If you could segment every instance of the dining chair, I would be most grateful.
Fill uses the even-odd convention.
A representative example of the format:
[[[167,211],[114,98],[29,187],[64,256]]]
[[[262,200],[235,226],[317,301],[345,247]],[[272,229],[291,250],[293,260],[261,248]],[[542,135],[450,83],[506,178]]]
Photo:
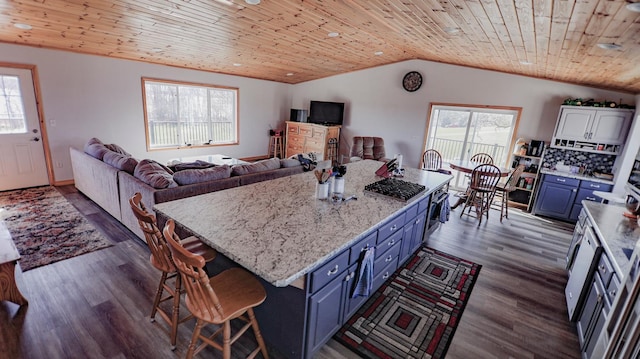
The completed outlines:
[[[442,165],[442,156],[437,150],[433,149],[427,149],[423,154],[422,169],[430,171],[437,171],[441,169]]]
[[[170,250],[158,226],[155,215],[148,211],[142,201],[142,195],[137,192],[129,199],[129,203],[143,233],[147,244],[151,252],[150,257],[151,264],[162,273],[154,301],[150,317],[153,323],[157,314],[170,325],[169,333],[172,351],[176,348],[177,329],[179,324],[191,318],[191,315],[179,320],[180,295],[182,291],[182,282],[172,259]],[[180,242],[185,248],[203,257],[206,262],[212,261],[218,253],[195,237],[190,237]],[[161,308],[160,304],[169,300],[173,300],[171,314]],[[169,283],[169,279],[175,278],[173,287]],[[164,290],[169,294],[163,298]]]
[[[467,191],[468,195],[461,212],[460,217],[465,213],[465,209],[469,208],[466,214],[470,214],[472,206],[475,208],[477,217],[479,220],[478,225],[480,225],[482,221],[482,216],[486,215],[488,221],[489,213],[489,209],[495,193],[496,186],[501,176],[501,171],[497,166],[490,164],[481,164],[474,168],[471,173],[471,181]]]
[[[470,161],[475,162],[481,164],[493,164],[493,158],[489,154],[483,153],[475,153],[470,159]]]
[[[231,355],[231,345],[243,335],[252,326],[258,346],[248,357],[253,359],[260,351],[264,358],[269,358],[265,343],[260,332],[259,326],[254,314],[253,308],[263,303],[266,298],[266,291],[254,275],[241,268],[230,268],[210,278],[204,270],[205,259],[181,246],[180,241],[174,230],[175,222],[170,218],[162,231],[171,251],[173,260],[185,286],[186,292],[185,302],[188,308],[197,320],[188,349],[186,359],[191,358],[207,346],[211,346],[222,351],[224,359],[229,359]],[[231,323],[234,318],[247,323],[231,337]],[[202,335],[202,328],[209,323],[217,325],[218,329],[210,336]],[[214,340],[222,333],[222,344]],[[202,340],[202,344],[196,348],[197,341]]]
[[[508,179],[505,183],[498,183],[496,186],[496,196],[500,198],[500,221],[502,223],[503,217],[508,218],[508,208],[509,194],[517,189],[516,185],[521,176],[524,171],[525,166],[526,165],[522,164],[517,166],[515,170],[511,173]]]

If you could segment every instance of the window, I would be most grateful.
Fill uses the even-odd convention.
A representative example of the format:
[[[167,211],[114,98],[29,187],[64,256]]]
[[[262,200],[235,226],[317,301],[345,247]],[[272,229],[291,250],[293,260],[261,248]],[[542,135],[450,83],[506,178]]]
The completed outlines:
[[[173,82],[161,80],[143,78],[143,91],[147,145],[148,149],[154,149],[197,146],[238,144],[238,89],[199,84]]]
[[[18,76],[4,75],[0,75],[0,134],[21,133],[26,133],[27,129],[26,118],[23,104]]]
[[[515,139],[515,135],[522,108],[512,107],[500,107],[441,104],[432,104],[430,114],[428,130],[424,150],[432,148],[440,152],[445,163],[456,160],[469,160],[471,156],[477,153],[486,153],[492,156],[495,165],[505,167],[509,158],[511,147]],[[461,178],[457,176],[453,187],[462,186]]]

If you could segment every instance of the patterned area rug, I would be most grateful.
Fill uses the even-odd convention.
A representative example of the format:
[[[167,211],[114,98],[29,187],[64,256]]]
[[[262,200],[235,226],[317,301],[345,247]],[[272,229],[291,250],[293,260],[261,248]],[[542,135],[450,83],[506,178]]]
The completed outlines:
[[[482,266],[423,246],[405,265],[397,270],[389,280],[378,289],[358,311],[338,332],[334,338],[361,356],[368,358],[444,358],[481,267]]]
[[[0,220],[4,221],[21,256],[19,262],[22,272],[38,267],[111,246],[112,244],[97,230],[53,187],[47,186],[12,191],[0,192]]]

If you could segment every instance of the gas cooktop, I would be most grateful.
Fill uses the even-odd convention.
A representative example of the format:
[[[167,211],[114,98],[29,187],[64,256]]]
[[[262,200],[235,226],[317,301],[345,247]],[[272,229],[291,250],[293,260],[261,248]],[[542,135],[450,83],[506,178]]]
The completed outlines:
[[[365,186],[365,192],[369,192],[386,196],[403,201],[407,201],[427,190],[426,186],[417,184],[394,178],[386,178],[379,181],[369,184]]]

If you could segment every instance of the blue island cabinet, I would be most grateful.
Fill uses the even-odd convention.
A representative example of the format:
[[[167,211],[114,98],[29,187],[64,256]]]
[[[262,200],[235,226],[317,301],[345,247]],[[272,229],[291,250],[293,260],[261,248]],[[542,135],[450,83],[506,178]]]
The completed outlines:
[[[427,212],[432,196],[428,195],[412,204],[405,210],[373,229],[357,242],[334,256],[320,267],[307,275],[303,285],[299,288],[292,286],[278,288],[263,281],[267,294],[267,301],[255,309],[262,332],[267,342],[278,348],[284,356],[292,358],[311,358],[369,298],[360,296],[352,298],[353,287],[356,280],[361,253],[369,248],[375,247],[372,293],[380,287],[420,246],[424,240]]]

